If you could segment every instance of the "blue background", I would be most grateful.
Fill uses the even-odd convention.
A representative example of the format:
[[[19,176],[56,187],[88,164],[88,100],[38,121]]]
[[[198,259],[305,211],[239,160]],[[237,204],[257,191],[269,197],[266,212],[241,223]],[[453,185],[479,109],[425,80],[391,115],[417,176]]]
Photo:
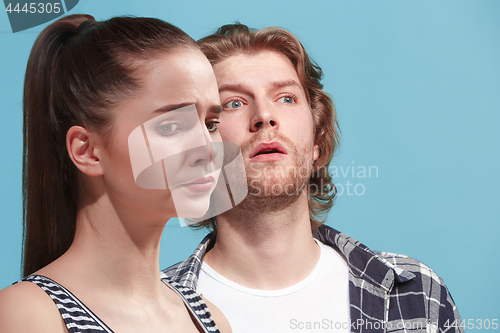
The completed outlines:
[[[152,16],[166,20],[180,27],[196,39],[207,35],[220,25],[239,21],[253,27],[280,26],[291,30],[303,43],[310,54],[323,68],[325,89],[335,99],[342,136],[342,145],[332,164],[338,167],[339,175],[335,182],[345,186],[328,218],[328,224],[359,240],[372,249],[406,254],[416,258],[433,268],[447,283],[463,319],[491,319],[499,317],[499,252],[497,242],[500,235],[500,153],[500,2],[495,0],[461,1],[412,1],[390,0],[348,1],[310,1],[308,5],[300,1],[168,1],[84,0],[69,13],[88,13],[102,20],[118,15]],[[20,278],[22,216],[21,206],[22,90],[25,67],[32,43],[45,25],[15,34],[11,32],[6,13],[0,14],[0,87],[1,101],[0,141],[3,149],[0,170],[0,289]],[[177,221],[169,221],[162,240],[161,266],[166,267],[188,256],[206,232],[179,227]],[[375,166],[369,179],[358,177],[359,167]],[[356,173],[343,175],[341,171],[354,166]],[[347,180],[352,184],[348,195]]]

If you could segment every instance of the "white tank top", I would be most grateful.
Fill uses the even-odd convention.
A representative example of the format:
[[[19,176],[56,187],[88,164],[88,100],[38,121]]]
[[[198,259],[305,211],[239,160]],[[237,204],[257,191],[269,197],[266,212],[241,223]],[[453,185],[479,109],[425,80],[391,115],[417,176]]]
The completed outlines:
[[[235,333],[256,332],[262,333],[299,332],[350,332],[350,325],[348,281],[348,267],[343,257],[334,249],[316,240],[320,247],[321,252],[319,260],[312,272],[303,280],[292,286],[278,290],[261,290],[247,288],[231,281],[216,272],[206,262],[202,263],[198,284],[198,292],[215,305],[224,313]]]

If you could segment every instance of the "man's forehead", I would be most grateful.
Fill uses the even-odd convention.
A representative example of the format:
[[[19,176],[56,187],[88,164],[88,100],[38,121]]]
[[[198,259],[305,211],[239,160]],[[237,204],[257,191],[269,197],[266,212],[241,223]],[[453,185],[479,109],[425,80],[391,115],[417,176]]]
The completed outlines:
[[[286,87],[302,89],[298,75],[295,68],[290,60],[285,56],[280,53],[272,51],[263,51],[253,54],[247,54],[239,53],[228,57],[214,65],[214,71],[216,75],[219,87],[219,92],[226,91],[235,91],[246,90],[255,86],[255,84],[264,85],[270,88],[281,88]]]
[[[290,59],[278,52],[270,51],[263,51],[251,54],[243,53],[239,53],[226,57],[221,61],[217,63],[213,66],[215,72],[217,76],[221,74],[226,75],[233,73],[248,72],[246,73],[255,72],[259,75],[262,73],[268,73],[273,72],[274,75],[278,72],[288,72],[288,76],[292,78],[297,77],[297,73],[295,68]],[[279,80],[286,79],[280,77]]]

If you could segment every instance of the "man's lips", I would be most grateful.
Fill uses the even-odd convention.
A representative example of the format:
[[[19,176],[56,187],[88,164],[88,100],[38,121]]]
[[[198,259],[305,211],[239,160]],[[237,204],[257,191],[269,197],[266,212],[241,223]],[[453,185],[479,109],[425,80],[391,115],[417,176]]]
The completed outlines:
[[[280,143],[276,141],[266,143],[261,143],[254,148],[251,152],[249,156],[251,160],[256,161],[272,161],[279,160],[283,159],[286,154],[287,156],[287,151],[285,147]]]
[[[214,177],[210,176],[206,176],[208,177],[201,177],[197,179],[190,182],[181,184],[181,186],[186,188],[192,192],[199,193],[212,191],[214,182]]]

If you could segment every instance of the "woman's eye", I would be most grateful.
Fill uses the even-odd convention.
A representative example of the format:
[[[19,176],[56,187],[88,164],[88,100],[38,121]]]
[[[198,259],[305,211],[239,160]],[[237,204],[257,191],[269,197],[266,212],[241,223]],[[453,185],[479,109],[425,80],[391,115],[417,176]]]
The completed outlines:
[[[291,96],[286,96],[279,98],[277,101],[282,103],[291,104],[295,102],[294,98]]]
[[[181,129],[181,127],[179,123],[166,123],[164,124],[159,124],[156,128],[156,130],[160,135],[167,136],[171,135],[172,133]]]
[[[221,122],[218,121],[214,121],[206,123],[206,126],[209,132],[213,132],[217,131],[217,124]]]
[[[235,109],[237,109],[243,106],[243,105],[242,101],[238,100],[234,100],[229,102],[224,105],[224,108]]]

